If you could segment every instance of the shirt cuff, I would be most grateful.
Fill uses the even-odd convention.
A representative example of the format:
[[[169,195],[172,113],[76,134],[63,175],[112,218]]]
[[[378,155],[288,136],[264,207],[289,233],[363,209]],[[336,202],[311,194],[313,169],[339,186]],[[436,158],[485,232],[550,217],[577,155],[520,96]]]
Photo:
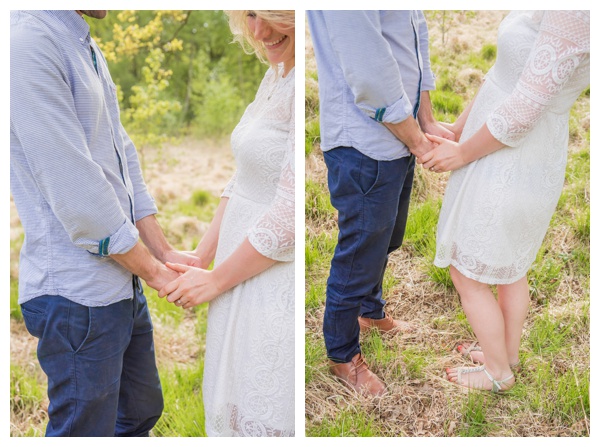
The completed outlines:
[[[435,82],[435,77],[434,73],[430,71],[429,73],[425,72],[422,81],[420,89],[422,91],[431,91],[436,89]]]
[[[375,111],[368,111],[367,114],[376,121],[394,124],[401,122],[407,119],[408,117],[413,115],[413,106],[404,94],[400,99],[390,106],[388,107],[376,109]]]
[[[150,215],[158,213],[158,209],[153,198],[149,193],[146,193],[135,197],[135,209],[134,213],[136,222]]]
[[[128,219],[115,233],[108,237],[95,243],[89,240],[89,247],[87,251],[92,254],[101,256],[103,257],[115,254],[122,254],[126,253],[132,249],[138,241],[139,237],[139,232],[135,226]]]

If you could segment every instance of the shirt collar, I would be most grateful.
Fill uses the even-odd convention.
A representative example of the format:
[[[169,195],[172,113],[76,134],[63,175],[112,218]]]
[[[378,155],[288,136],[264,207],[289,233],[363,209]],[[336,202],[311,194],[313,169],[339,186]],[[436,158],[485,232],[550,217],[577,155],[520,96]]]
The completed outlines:
[[[78,13],[73,10],[49,10],[48,13],[61,21],[67,28],[82,44],[90,42],[90,26]]]

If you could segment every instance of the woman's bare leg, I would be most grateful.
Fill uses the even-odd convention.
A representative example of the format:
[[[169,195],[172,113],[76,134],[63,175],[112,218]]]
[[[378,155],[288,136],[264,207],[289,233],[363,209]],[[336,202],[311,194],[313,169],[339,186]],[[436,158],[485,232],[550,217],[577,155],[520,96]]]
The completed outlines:
[[[494,379],[501,380],[511,376],[506,344],[505,339],[505,324],[502,310],[489,286],[465,277],[451,265],[450,271],[453,282],[459,294],[464,311],[471,326],[482,348],[486,354],[486,369]],[[460,385],[475,389],[492,389],[492,383],[483,371],[463,375]],[[458,368],[447,368],[448,380],[458,382]],[[514,379],[506,382],[504,389],[510,388],[514,382]]]

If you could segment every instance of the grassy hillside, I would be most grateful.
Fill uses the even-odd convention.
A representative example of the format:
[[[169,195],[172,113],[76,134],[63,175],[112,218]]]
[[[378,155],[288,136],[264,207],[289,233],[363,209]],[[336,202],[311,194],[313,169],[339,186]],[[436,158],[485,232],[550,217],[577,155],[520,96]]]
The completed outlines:
[[[306,133],[305,138],[306,186],[305,195],[306,243],[306,333],[305,338],[306,436],[589,436],[590,408],[589,318],[590,250],[590,140],[589,89],[580,97],[572,111],[570,125],[569,161],[563,193],[542,248],[529,274],[531,307],[525,326],[521,355],[524,368],[510,394],[505,396],[466,391],[446,381],[442,375],[445,367],[466,363],[454,349],[457,343],[474,339],[447,270],[434,267],[435,231],[447,175],[439,175],[417,168],[404,246],[391,256],[384,282],[384,297],[387,301],[387,312],[397,318],[408,320],[418,327],[415,333],[390,337],[372,333],[360,338],[368,365],[387,383],[390,392],[379,401],[358,399],[329,374],[322,332],[326,280],[337,237],[336,214],[329,201],[325,167],[319,146],[318,91],[316,67],[309,34],[307,30],[306,63]],[[437,77],[437,89],[431,95],[437,120],[452,122],[473,97],[496,56],[496,31],[505,11],[461,12],[431,11],[427,13],[431,37],[431,61]]]

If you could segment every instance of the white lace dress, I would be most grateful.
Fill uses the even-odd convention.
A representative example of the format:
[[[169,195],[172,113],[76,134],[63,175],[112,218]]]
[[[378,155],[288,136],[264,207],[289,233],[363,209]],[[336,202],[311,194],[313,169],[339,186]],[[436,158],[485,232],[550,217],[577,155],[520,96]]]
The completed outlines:
[[[215,265],[221,263],[248,237],[252,245],[264,256],[280,261],[262,273],[253,277],[213,300],[209,307],[203,389],[207,436],[294,436],[294,68],[284,79],[281,66],[278,73],[270,67],[261,83],[254,102],[249,105],[231,137],[231,143],[238,170],[222,194],[229,199],[221,225]]]
[[[475,100],[460,139],[467,139],[486,123],[494,137],[508,146],[451,173],[438,223],[435,265],[443,268],[451,264],[467,277],[487,284],[511,284],[525,276],[536,257],[562,190],[567,159],[569,112],[574,102],[590,82],[590,11],[519,11],[510,13],[501,24],[499,30],[497,59]]]

